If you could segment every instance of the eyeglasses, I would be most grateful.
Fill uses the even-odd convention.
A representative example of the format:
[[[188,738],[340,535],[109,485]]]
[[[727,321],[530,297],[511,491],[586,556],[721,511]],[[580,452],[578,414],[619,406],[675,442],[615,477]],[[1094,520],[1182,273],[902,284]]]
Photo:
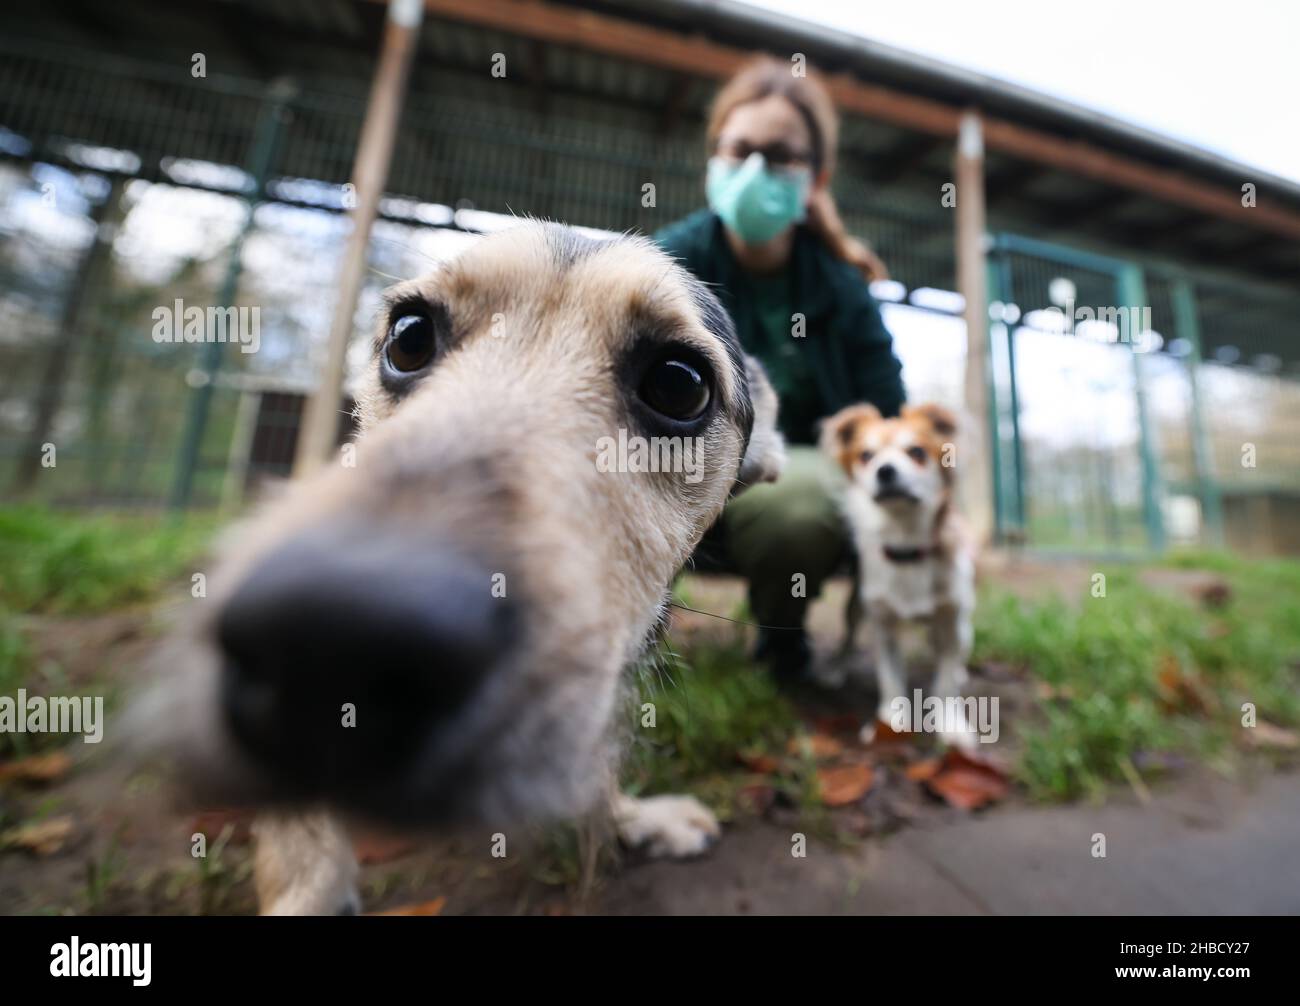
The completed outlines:
[[[755,152],[760,153],[768,165],[776,169],[795,170],[812,165],[812,153],[804,149],[795,147],[780,141],[758,147],[740,140],[718,145],[717,155],[737,162],[742,162]]]

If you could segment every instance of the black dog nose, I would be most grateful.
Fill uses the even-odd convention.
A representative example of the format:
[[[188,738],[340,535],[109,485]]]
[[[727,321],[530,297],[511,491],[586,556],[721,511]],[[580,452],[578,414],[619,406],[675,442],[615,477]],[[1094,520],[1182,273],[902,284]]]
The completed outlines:
[[[222,696],[227,723],[238,742],[296,798],[350,797],[408,770],[439,725],[460,711],[511,644],[513,620],[507,599],[496,594],[493,572],[444,550],[429,548],[372,528],[362,532],[320,531],[298,539],[262,560],[227,602],[218,616],[217,635],[224,658]]]
[[[897,481],[897,469],[891,464],[883,464],[877,469],[876,477],[879,484],[883,486],[891,485]]]

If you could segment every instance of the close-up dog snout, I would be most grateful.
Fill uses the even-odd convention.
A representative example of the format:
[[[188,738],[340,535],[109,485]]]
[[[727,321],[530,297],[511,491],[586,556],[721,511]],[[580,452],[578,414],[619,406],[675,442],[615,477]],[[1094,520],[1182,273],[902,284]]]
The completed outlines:
[[[892,486],[898,481],[898,472],[894,465],[886,463],[881,465],[878,469],[876,475],[878,483],[882,486]]]
[[[275,774],[288,797],[349,796],[351,790],[377,778],[398,776],[411,767],[442,724],[454,718],[508,652],[514,632],[508,600],[493,590],[493,573],[472,560],[435,546],[413,548],[409,540],[372,531],[367,534],[356,530],[317,532],[298,538],[262,559],[246,576],[219,612],[216,628],[222,663],[222,712],[233,737],[253,759]]]

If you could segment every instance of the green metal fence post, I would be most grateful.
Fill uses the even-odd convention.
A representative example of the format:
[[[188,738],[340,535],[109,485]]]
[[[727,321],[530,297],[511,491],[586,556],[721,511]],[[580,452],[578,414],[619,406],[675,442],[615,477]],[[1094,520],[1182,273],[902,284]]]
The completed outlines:
[[[1143,508],[1149,543],[1153,550],[1162,551],[1166,545],[1165,531],[1161,503],[1162,493],[1158,460],[1148,408],[1145,379],[1144,352],[1138,352],[1134,339],[1142,334],[1136,321],[1143,316],[1143,308],[1148,306],[1144,273],[1140,266],[1126,262],[1120,269],[1117,284],[1120,301],[1128,318],[1128,340],[1133,360],[1135,397],[1139,426],[1139,444],[1143,478]]]
[[[1200,371],[1202,360],[1202,346],[1194,285],[1186,276],[1178,276],[1171,282],[1171,298],[1177,337],[1186,340],[1191,348],[1186,358],[1191,403],[1193,463],[1204,523],[1209,543],[1221,548],[1225,542],[1220,490],[1215,474],[1212,454],[1204,421],[1203,404],[1200,386]]]
[[[1026,533],[1027,516],[1026,511],[1025,471],[1023,447],[1020,425],[1020,409],[1014,322],[1004,322],[1008,374],[1009,400],[1008,404],[1012,433],[1012,447],[1011,460],[1014,490],[1012,498],[1014,505],[1014,518],[1018,532],[1024,537]],[[1005,304],[1015,303],[1015,291],[1014,278],[1009,254],[1004,251],[999,254],[1000,286]]]
[[[1014,323],[1001,316],[990,320],[988,347],[989,357],[989,425],[992,442],[991,456],[994,473],[994,498],[997,535],[1001,542],[1012,532],[1023,538],[1026,525],[1025,469],[1020,428],[1018,384],[1017,380]],[[1014,283],[1010,257],[1001,234],[994,238],[988,262],[988,303],[1002,303],[1004,308],[1015,301]],[[1000,395],[999,347],[1001,359],[1005,362],[1005,396]],[[1002,436],[1004,406],[1010,432],[1010,444],[1004,444]]]
[[[989,457],[992,470],[992,478],[994,513],[994,539],[1000,543],[1004,541],[1006,532],[1005,498],[1000,430],[1000,419],[997,388],[996,357],[993,350],[993,336],[996,326],[990,318],[989,335],[987,342],[988,364],[988,402],[986,425],[990,447]],[[987,301],[990,305],[1002,300],[1000,278],[998,241],[994,238],[993,251],[987,263]]]
[[[233,243],[217,302],[220,307],[233,306],[237,293],[244,244],[253,227],[255,209],[264,196],[264,187],[279,146],[288,105],[294,94],[294,86],[283,80],[272,83],[268,91],[254,135],[246,170],[253,180],[253,189],[248,198],[247,215]],[[201,365],[190,401],[171,500],[172,510],[182,511],[189,506],[217,374],[220,369],[225,344],[212,340],[204,344]]]

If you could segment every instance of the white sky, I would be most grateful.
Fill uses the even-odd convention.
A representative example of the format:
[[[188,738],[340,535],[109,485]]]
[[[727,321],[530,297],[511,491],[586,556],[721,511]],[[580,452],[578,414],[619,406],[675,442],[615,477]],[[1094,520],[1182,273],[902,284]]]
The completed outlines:
[[[1207,0],[899,0],[745,0],[749,4],[841,30],[1011,82],[1113,116],[1294,181],[1300,181],[1300,0],[1237,0],[1229,4]]]

